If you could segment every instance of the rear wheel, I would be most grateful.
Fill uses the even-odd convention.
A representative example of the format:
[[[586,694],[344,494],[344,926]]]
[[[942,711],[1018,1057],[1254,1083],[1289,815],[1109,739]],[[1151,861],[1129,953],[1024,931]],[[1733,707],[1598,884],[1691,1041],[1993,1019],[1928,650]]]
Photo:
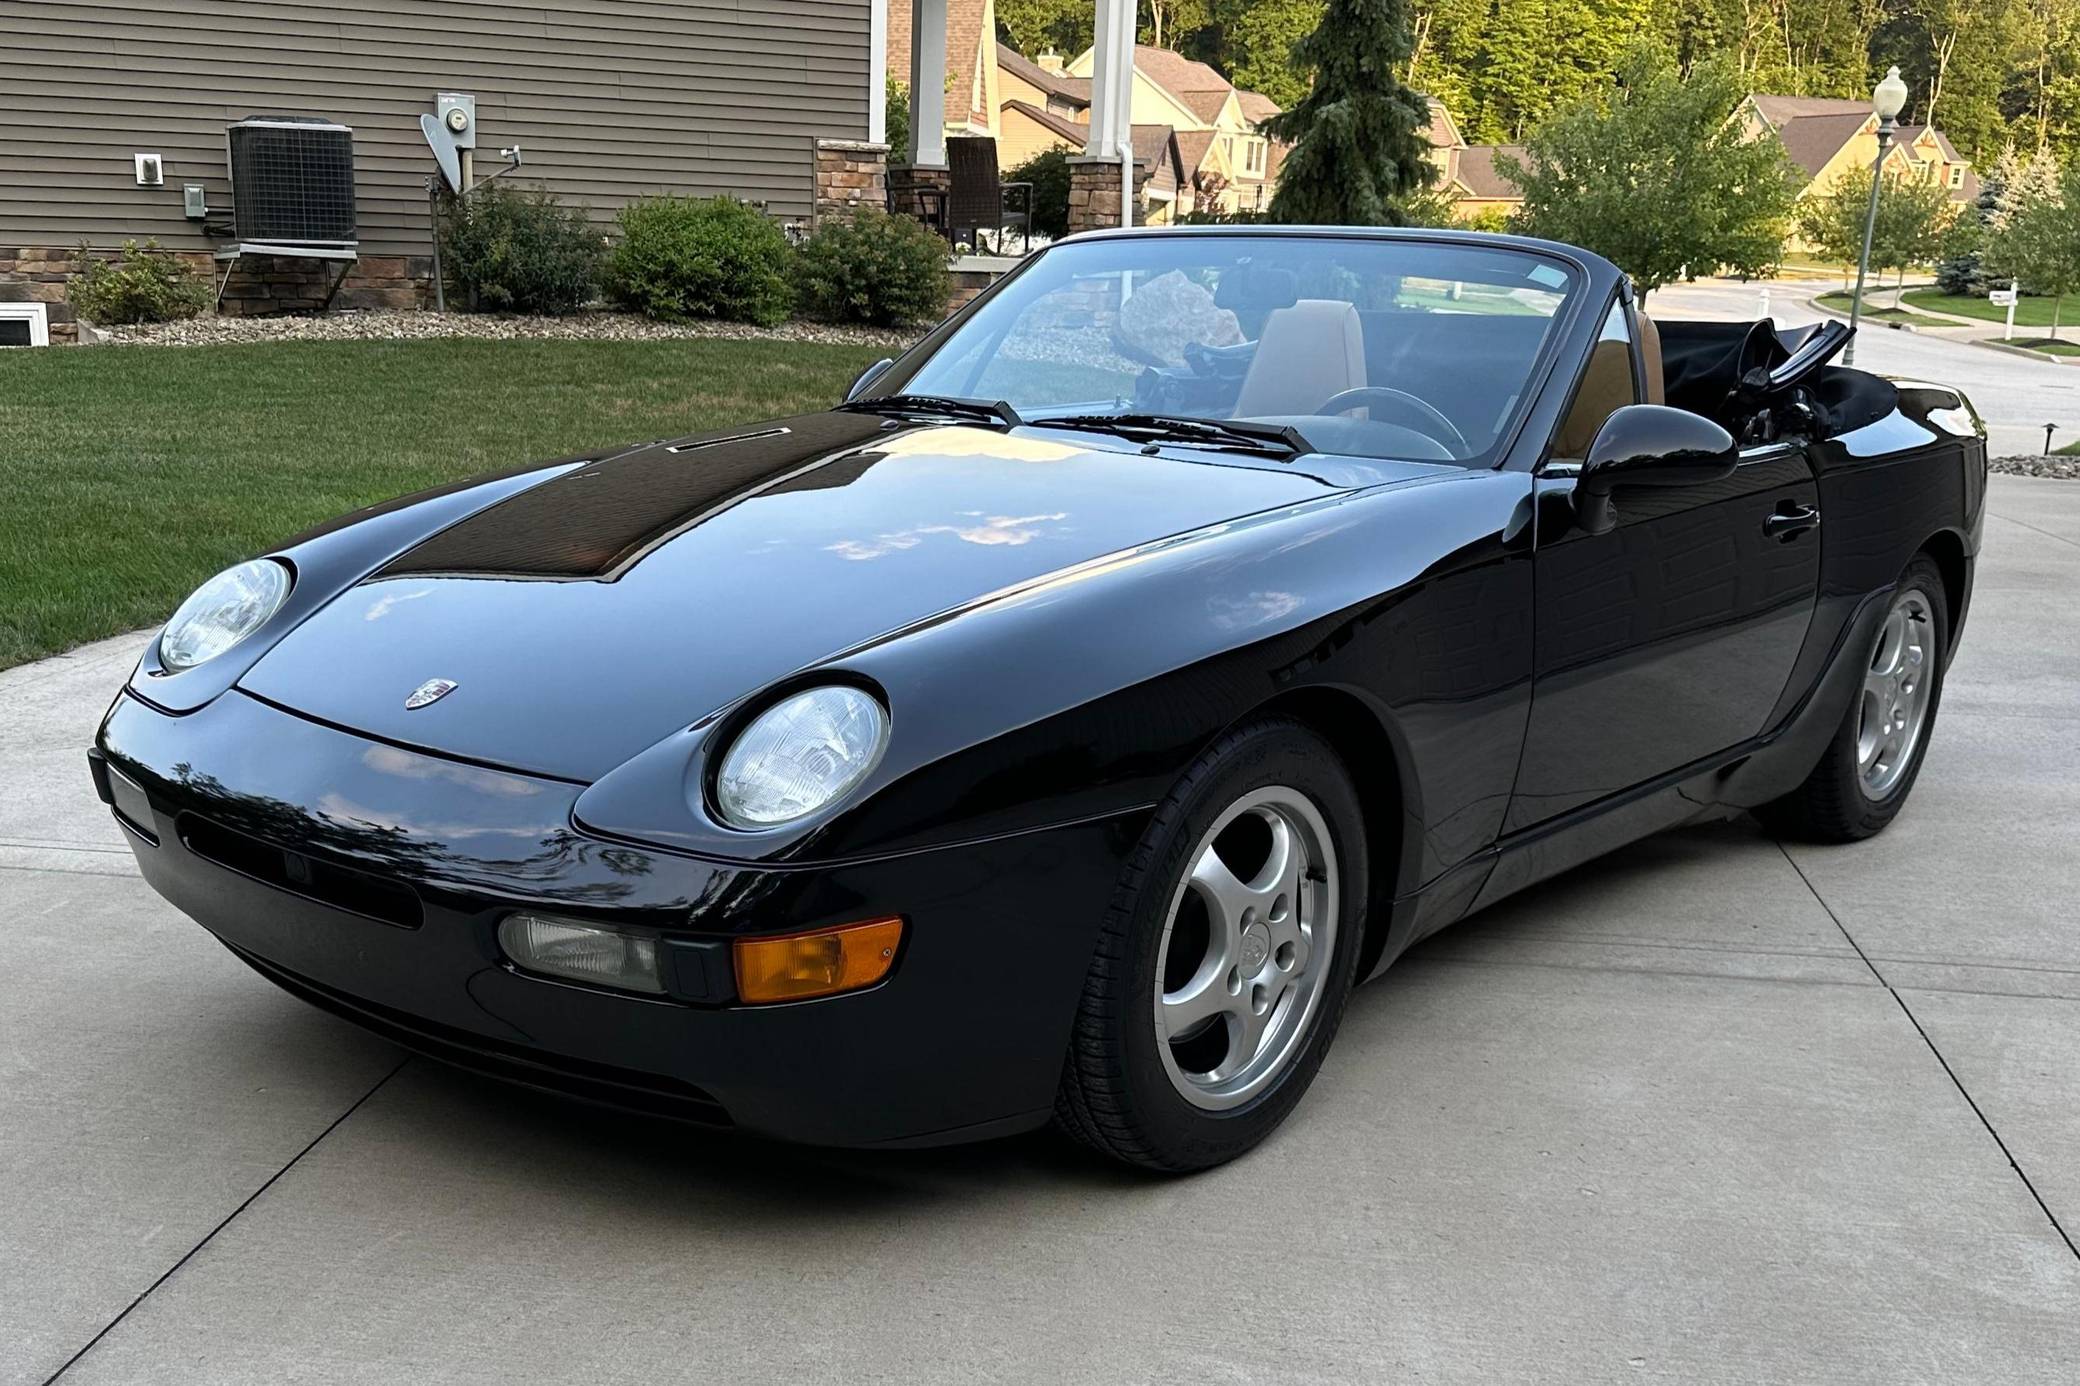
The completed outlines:
[[[1350,989],[1363,925],[1367,867],[1359,796],[1333,750],[1305,726],[1276,719],[1228,734],[1193,765],[1160,808],[1126,869],[1103,928],[1086,985],[1057,1103],[1058,1125],[1113,1158],[1160,1171],[1187,1171],[1222,1163],[1252,1148],[1280,1123],[1305,1092],[1333,1036]]]
[[[1949,631],[1943,579],[1933,559],[1919,555],[1903,574],[1867,656],[1862,685],[1820,761],[1799,789],[1755,811],[1765,825],[1784,835],[1820,841],[1846,842],[1869,837],[1882,830],[1903,807],[1925,755],[1940,699]]]

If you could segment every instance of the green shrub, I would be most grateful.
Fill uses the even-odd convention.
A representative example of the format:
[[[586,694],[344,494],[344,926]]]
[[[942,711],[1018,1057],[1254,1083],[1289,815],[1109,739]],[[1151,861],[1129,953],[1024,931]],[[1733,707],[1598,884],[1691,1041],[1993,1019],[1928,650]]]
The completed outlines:
[[[608,285],[611,296],[626,307],[664,321],[712,318],[771,326],[786,319],[793,303],[793,251],[781,230],[758,209],[731,198],[699,199],[669,195],[637,200],[619,213],[620,239],[608,261]]]
[[[1004,182],[1028,182],[1032,184],[1033,230],[1055,240],[1067,234],[1070,171],[1067,150],[1049,149],[1034,155],[1004,176]]]
[[[1491,206],[1461,217],[1456,224],[1463,229],[1500,234],[1513,230],[1510,215],[1507,209],[1497,206]]]
[[[884,326],[935,322],[946,314],[950,289],[946,242],[916,219],[866,208],[849,218],[827,221],[801,248],[797,272],[801,297],[813,312],[830,319]]]
[[[603,251],[602,240],[582,208],[565,206],[548,190],[494,182],[483,185],[464,198],[448,198],[442,229],[443,273],[461,294],[469,311],[563,314],[580,309],[596,295]]]
[[[212,303],[212,283],[163,250],[154,238],[141,245],[135,240],[125,241],[119,259],[111,260],[92,254],[83,243],[79,251],[83,269],[69,281],[69,299],[76,312],[90,322],[105,325],[156,323],[193,317]]]

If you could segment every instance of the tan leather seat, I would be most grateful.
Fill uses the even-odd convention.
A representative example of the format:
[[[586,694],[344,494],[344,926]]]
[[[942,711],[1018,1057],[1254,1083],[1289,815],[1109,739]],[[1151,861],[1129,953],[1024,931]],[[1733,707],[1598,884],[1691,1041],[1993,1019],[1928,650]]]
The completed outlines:
[[[1268,314],[1234,411],[1237,417],[1310,415],[1335,394],[1367,384],[1362,323],[1354,307],[1344,300],[1302,300]]]
[[[1572,460],[1584,459],[1599,429],[1618,408],[1638,402],[1632,371],[1631,346],[1625,341],[1605,339],[1596,344],[1574,400],[1556,438],[1552,456]]]
[[[1663,359],[1660,335],[1657,327],[1643,311],[1636,311],[1641,356],[1646,385],[1645,402],[1658,405],[1666,403]]]
[[[1601,340],[1595,346],[1577,397],[1555,440],[1553,457],[1577,460],[1584,458],[1597,432],[1617,408],[1639,402],[1665,404],[1662,351],[1658,329],[1644,313],[1636,313],[1637,339],[1646,392],[1641,396],[1633,380],[1631,352],[1628,342],[1612,339]]]

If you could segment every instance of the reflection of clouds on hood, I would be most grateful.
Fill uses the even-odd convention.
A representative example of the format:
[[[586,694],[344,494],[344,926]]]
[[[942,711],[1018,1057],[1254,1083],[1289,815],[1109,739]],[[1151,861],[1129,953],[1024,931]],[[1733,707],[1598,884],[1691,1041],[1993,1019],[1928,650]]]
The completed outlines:
[[[338,822],[400,833],[417,840],[456,841],[478,837],[508,837],[531,840],[546,839],[556,831],[558,824],[548,823],[523,826],[495,827],[473,824],[421,823],[402,816],[364,807],[335,792],[327,792],[319,798],[316,806],[320,816]]]
[[[961,512],[963,518],[976,523],[921,526],[876,536],[873,540],[840,540],[825,547],[849,560],[865,560],[916,547],[927,535],[952,534],[964,542],[989,546],[1026,544],[1041,536],[1045,524],[1066,520],[1067,511],[1016,517],[986,516],[981,511]]]
[[[364,614],[363,619],[370,622],[378,620],[389,614],[394,607],[403,602],[415,600],[431,595],[433,588],[427,587],[407,592],[387,594],[380,597],[372,603]]]
[[[1301,601],[1297,594],[1279,591],[1249,593],[1246,597],[1221,597],[1213,599],[1209,604],[1215,626],[1223,630],[1239,630],[1273,622],[1290,614],[1299,608]]]
[[[444,780],[480,793],[500,797],[528,797],[542,792],[543,786],[533,781],[500,772],[434,759],[390,746],[374,745],[364,750],[360,759],[367,767],[380,773],[415,780]]]

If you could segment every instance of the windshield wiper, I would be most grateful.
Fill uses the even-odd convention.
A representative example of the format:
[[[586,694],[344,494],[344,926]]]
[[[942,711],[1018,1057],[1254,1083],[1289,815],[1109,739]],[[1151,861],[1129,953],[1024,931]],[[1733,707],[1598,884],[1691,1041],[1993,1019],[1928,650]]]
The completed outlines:
[[[858,399],[839,404],[837,409],[858,412],[897,414],[930,414],[996,422],[1009,427],[1018,427],[1023,421],[1010,404],[1003,400],[989,401],[923,394],[894,394]]]
[[[1317,450],[1294,426],[1235,420],[1216,420],[1140,413],[1068,415],[1031,421],[1035,426],[1110,432],[1129,437],[1253,451],[1307,454]]]

